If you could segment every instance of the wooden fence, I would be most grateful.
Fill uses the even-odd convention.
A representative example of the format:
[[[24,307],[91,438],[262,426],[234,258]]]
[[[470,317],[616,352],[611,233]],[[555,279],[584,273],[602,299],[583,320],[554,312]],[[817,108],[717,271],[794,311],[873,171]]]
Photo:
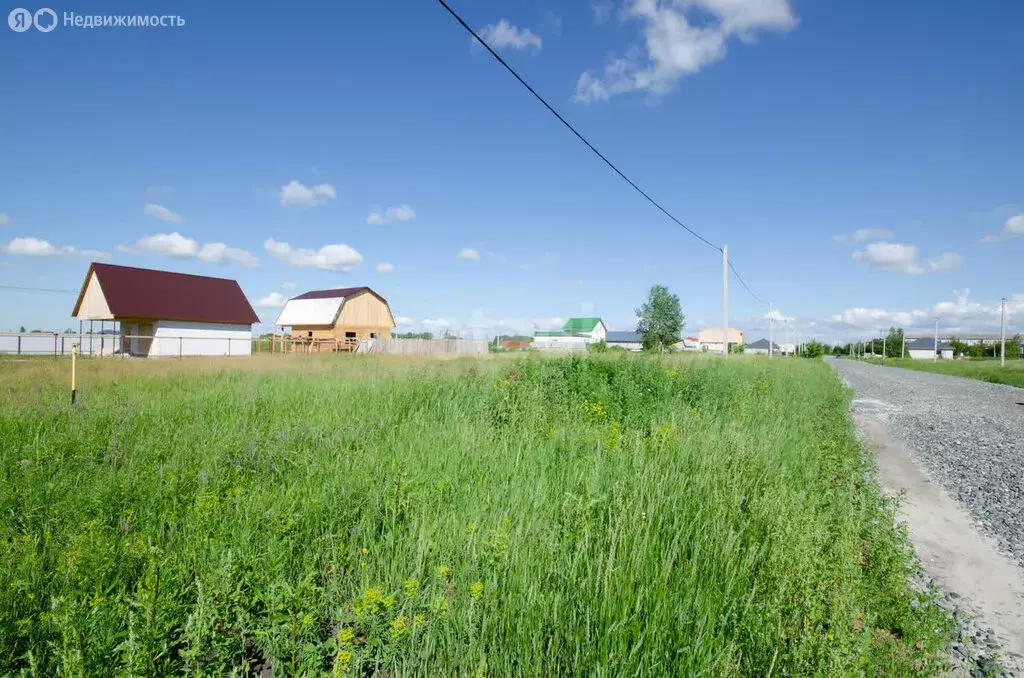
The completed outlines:
[[[439,339],[386,339],[378,338],[360,342],[358,353],[374,353],[404,355],[486,355],[489,351],[489,342],[485,340]]]

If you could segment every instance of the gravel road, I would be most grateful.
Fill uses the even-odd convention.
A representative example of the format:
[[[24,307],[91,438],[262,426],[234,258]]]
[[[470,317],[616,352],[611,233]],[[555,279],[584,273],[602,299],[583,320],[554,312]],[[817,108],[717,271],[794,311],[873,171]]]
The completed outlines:
[[[876,417],[885,423],[892,437],[899,441],[933,481],[937,482],[968,511],[981,529],[995,537],[1002,548],[1024,567],[1024,395],[1023,389],[931,373],[879,366],[851,360],[826,358],[855,392],[854,410]]]

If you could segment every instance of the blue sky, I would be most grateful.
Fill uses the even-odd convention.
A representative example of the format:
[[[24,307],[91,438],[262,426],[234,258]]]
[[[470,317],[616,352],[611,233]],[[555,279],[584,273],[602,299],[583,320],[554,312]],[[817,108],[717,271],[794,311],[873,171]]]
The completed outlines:
[[[391,3],[296,2],[287,14],[220,3],[145,2],[145,13],[181,15],[182,28],[74,27],[0,33],[0,121],[7,132],[0,148],[0,285],[77,291],[90,259],[236,278],[265,319],[277,317],[272,303],[305,290],[366,284],[381,292],[408,329],[449,327],[482,334],[532,329],[572,315],[600,314],[613,329],[628,329],[649,285],[662,283],[680,295],[690,331],[721,322],[721,256],[667,220],[594,157],[493,61],[434,1]],[[731,259],[754,291],[811,334],[852,336],[892,322],[985,329],[997,321],[998,298],[1011,297],[1011,327],[1024,325],[1024,134],[1024,51],[1017,48],[1024,7],[1018,3],[858,2],[779,0],[633,0],[565,3],[552,0],[452,0],[456,10],[613,161],[685,223],[715,243],[728,243]],[[0,289],[0,328],[70,326],[74,295]],[[730,318],[751,333],[761,334],[766,310],[731,279]],[[57,13],[133,15],[144,5],[122,1],[53,5]]]

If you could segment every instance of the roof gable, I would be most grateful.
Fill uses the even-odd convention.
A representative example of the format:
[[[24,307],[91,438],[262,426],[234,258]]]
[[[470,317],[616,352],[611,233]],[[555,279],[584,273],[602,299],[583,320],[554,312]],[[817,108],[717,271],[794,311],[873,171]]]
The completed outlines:
[[[578,331],[589,332],[594,330],[598,324],[602,322],[600,318],[596,317],[582,317],[580,318],[569,318],[563,326],[563,331]]]
[[[275,322],[276,325],[287,326],[332,326],[336,324],[347,300],[364,293],[367,293],[377,298],[385,307],[391,320],[391,328],[396,326],[388,301],[368,286],[353,287],[310,291],[289,299]]]
[[[368,287],[363,286],[359,287],[355,287],[310,291],[292,298],[295,300],[321,299],[336,298],[345,298],[350,297],[362,292],[367,291],[374,292]]]
[[[260,321],[235,280],[93,262],[90,266],[72,314],[78,316],[86,289],[93,274],[99,283],[111,314],[117,319],[121,318],[188,321],[233,324],[252,324]]]

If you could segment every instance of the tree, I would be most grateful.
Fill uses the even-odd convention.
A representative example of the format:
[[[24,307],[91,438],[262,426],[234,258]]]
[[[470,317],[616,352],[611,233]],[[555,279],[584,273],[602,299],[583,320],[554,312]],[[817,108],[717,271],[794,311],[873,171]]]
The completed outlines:
[[[17,330],[21,333],[25,333],[26,331],[26,330],[25,326],[20,326],[19,330]]]
[[[636,331],[641,335],[644,349],[662,351],[679,341],[681,332],[685,324],[685,319],[678,296],[670,293],[666,287],[661,285],[653,285],[649,291],[647,299],[635,312],[639,319]]]
[[[959,357],[968,353],[968,345],[957,337],[952,337],[949,342],[953,349],[954,357]]]
[[[729,350],[730,354],[744,354],[744,345],[741,343],[731,343],[729,346]]]
[[[1007,358],[1020,358],[1024,352],[1024,336],[1018,332],[1014,336],[1007,340]]]
[[[897,358],[901,357],[901,353],[903,348],[904,334],[902,328],[891,327],[886,337],[884,346],[886,357]]]
[[[825,346],[817,341],[811,341],[803,344],[802,347],[802,357],[815,358],[821,357],[825,352]]]

